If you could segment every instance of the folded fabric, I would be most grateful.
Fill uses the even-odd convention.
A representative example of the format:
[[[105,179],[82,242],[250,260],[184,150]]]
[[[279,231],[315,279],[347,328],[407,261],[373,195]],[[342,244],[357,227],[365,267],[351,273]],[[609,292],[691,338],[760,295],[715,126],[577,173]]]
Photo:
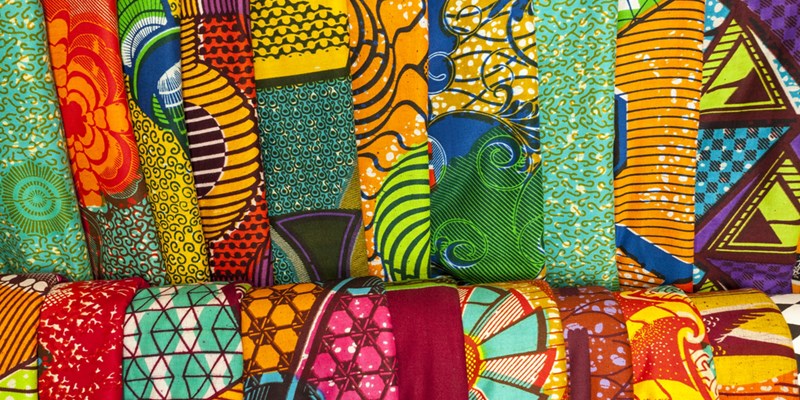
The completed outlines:
[[[348,5],[350,28],[350,46],[353,57],[350,68],[354,101],[354,118],[357,143],[362,206],[370,274],[392,280],[428,278],[430,263],[430,183],[428,163],[428,139],[427,135],[428,93],[426,64],[428,53],[428,27],[426,2],[419,0],[392,8],[377,0],[349,0]]]
[[[0,79],[3,83],[3,101],[0,107],[2,137],[0,141],[0,160],[4,160],[0,168],[0,232],[0,273],[56,272],[77,280],[91,279],[91,272],[85,238],[70,170],[58,102],[52,75],[41,2],[34,0],[19,0],[0,3],[0,12],[7,17],[0,29],[0,53],[4,55],[0,63]]]
[[[209,247],[211,272],[214,279],[248,281],[260,287],[271,283],[269,228],[265,182],[259,143],[256,111],[254,106],[255,88],[253,81],[253,55],[250,36],[249,2],[241,0],[181,0],[179,7],[181,44],[182,89],[189,151],[196,187],[203,231]]]
[[[37,356],[37,329],[39,324],[40,308],[45,296],[52,286],[64,280],[61,276],[53,274],[10,274],[0,276],[0,398],[11,399],[37,398],[38,361]]]
[[[800,298],[777,296],[778,306],[759,290],[745,289],[724,292],[704,293],[691,296],[697,306],[707,327],[714,353],[721,399],[800,398],[797,382],[797,363],[792,344],[793,336],[785,321],[797,321],[796,308],[791,308]],[[784,310],[783,318],[779,308]]]
[[[160,0],[117,0],[121,53],[129,107],[133,124],[133,130],[141,158],[141,166],[145,179],[164,258],[168,284],[204,282],[209,280],[208,249],[201,226],[194,178],[189,158],[181,83],[180,44],[180,29],[170,3]],[[177,1],[171,1],[172,5],[178,5]]]
[[[784,294],[780,295],[774,295],[769,298],[774,302],[781,312],[789,328],[795,355],[798,365],[800,365],[800,294]]]
[[[537,0],[534,7],[536,18],[535,33],[539,72],[540,137],[542,149],[542,160],[544,203],[544,245],[548,283],[554,286],[598,285],[618,290],[618,275],[615,262],[613,169],[614,155],[614,73],[618,0]]]
[[[632,353],[623,312],[613,294],[602,287],[579,287],[556,289],[556,297],[564,330],[570,399],[633,399],[633,379]]]
[[[114,281],[94,281],[63,283],[52,287],[41,307],[38,334],[39,344],[38,355],[39,361],[39,399],[45,400],[86,399],[120,399],[123,395],[121,366],[123,361],[123,327],[126,309],[137,290],[148,286],[143,279],[136,277]]]
[[[88,251],[95,279],[103,279],[139,276],[154,284],[166,284],[166,274],[147,190],[142,173],[126,96],[117,26],[116,0],[104,0],[81,4],[59,0],[43,0],[53,70],[64,123],[68,149],[88,246]]]
[[[129,399],[242,399],[242,342],[239,332],[240,300],[248,286],[223,283],[208,283],[157,287],[142,290],[134,297],[126,311],[124,326],[124,357],[121,364],[124,383],[124,398]]]
[[[719,395],[719,388],[714,367],[714,357],[704,323],[697,309],[690,298],[682,291],[672,286],[662,286],[644,290],[626,291],[614,293],[626,319],[626,325],[632,351],[633,375],[633,391],[636,398],[643,399],[662,399],[666,398],[685,399],[716,399]]]
[[[245,396],[247,400],[280,398],[291,399],[398,399],[397,363],[392,323],[383,284],[377,277],[352,278],[320,285],[312,284],[285,285],[253,291],[243,300],[242,335],[245,346],[246,381]]]

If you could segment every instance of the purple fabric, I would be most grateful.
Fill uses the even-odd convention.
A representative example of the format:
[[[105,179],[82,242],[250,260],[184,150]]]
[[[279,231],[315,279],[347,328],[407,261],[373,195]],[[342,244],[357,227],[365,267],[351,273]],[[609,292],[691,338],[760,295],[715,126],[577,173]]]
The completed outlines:
[[[800,3],[796,0],[746,0],[746,3],[750,9],[757,13],[762,20],[771,26],[772,30],[780,37],[782,42],[796,60],[800,60],[800,18],[798,18],[798,12],[800,12]]]

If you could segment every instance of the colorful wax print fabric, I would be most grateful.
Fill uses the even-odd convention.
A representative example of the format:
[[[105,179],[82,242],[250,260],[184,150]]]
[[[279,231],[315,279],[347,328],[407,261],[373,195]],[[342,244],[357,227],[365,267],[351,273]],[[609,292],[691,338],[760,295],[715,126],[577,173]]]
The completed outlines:
[[[147,286],[145,281],[137,277],[113,281],[95,281],[64,283],[54,286],[50,291],[41,307],[38,333],[39,337],[39,399],[45,400],[88,399],[107,399],[122,398],[123,391],[121,366],[123,361],[123,327],[125,311],[137,290]]]
[[[777,306],[781,312],[789,328],[796,359],[800,366],[800,294],[782,294],[772,296],[771,299]]]
[[[245,396],[247,400],[280,398],[291,399],[398,399],[397,364],[392,322],[382,281],[374,277],[364,278],[351,278],[322,285],[310,284],[283,285],[254,291],[243,300],[242,335],[245,346]]]
[[[627,332],[624,314],[613,294],[604,288],[596,287],[580,287],[578,288],[561,288],[556,291],[556,297],[564,329],[564,335],[569,376],[569,397],[576,399],[633,399],[633,368],[631,358],[631,348]]]
[[[414,400],[461,400],[469,398],[464,339],[458,290],[453,286],[433,281],[406,285],[387,286],[388,307],[391,314],[397,354],[397,373],[399,384],[399,391],[403,399]]]
[[[691,296],[701,314],[713,349],[721,399],[735,399],[800,398],[797,382],[797,364],[792,346],[792,335],[778,308],[765,294],[757,290],[748,289],[724,292],[704,293]]]
[[[62,113],[70,160],[87,240],[89,257],[95,278],[101,279],[140,276],[155,284],[166,283],[166,274],[150,203],[142,173],[127,102],[117,28],[116,1],[108,0],[81,4],[64,0],[44,0],[43,4],[46,17],[53,71]]]
[[[431,163],[434,179],[431,195],[432,244],[432,263],[458,278],[471,282],[494,282],[538,277],[542,272],[545,256],[542,247],[542,176],[538,129],[538,82],[533,9],[526,3],[507,1],[482,1],[472,4],[456,1],[432,0],[428,4],[432,20],[429,27],[429,120],[428,133],[432,148]]]
[[[626,325],[632,353],[631,357],[633,365],[633,388],[634,396],[639,399],[716,399],[719,395],[719,388],[714,367],[714,360],[705,325],[696,307],[683,291],[672,286],[663,286],[655,288],[614,293],[626,319]]]
[[[129,399],[242,399],[242,345],[239,330],[240,301],[244,288],[224,283],[207,283],[158,287],[142,290],[135,296],[127,309],[124,325],[122,372],[124,381],[124,398]]]
[[[667,0],[661,1],[619,2],[616,78],[616,141],[614,170],[617,258],[621,288],[647,287],[662,283],[673,284],[685,290],[692,290],[693,264],[695,171],[702,71],[702,57],[704,0]]]
[[[40,272],[56,272],[77,280],[91,279],[91,271],[83,228],[80,221],[76,196],[69,165],[48,51],[44,19],[40,2],[33,0],[13,0],[0,3],[0,9],[6,20],[0,27],[0,53],[4,55],[0,63],[0,79],[3,83],[3,100],[0,104],[0,161],[0,243],[0,272],[9,273]]]
[[[548,283],[554,286],[601,285],[611,289],[618,289],[618,275],[615,261],[613,168],[614,128],[614,73],[618,0],[536,0],[535,5],[536,22],[535,26],[539,73],[540,134],[542,157],[544,204],[544,245]]]
[[[144,174],[158,234],[162,245],[167,281],[173,284],[209,281],[208,248],[203,234],[189,155],[182,95],[180,53],[180,29],[171,8],[179,6],[178,1],[148,0],[117,0],[121,53],[129,107]]]
[[[260,153],[256,111],[254,106],[255,88],[253,81],[252,49],[250,40],[249,5],[247,1],[235,0],[182,0],[180,6],[182,90],[188,144],[204,235],[209,248],[212,277],[221,280],[246,280],[260,287],[271,283],[269,228],[265,182]]]
[[[796,51],[797,8],[800,4],[797,0],[776,2],[728,0],[708,2],[705,20],[705,44],[698,163],[698,180],[696,200],[697,225],[695,246],[697,271],[696,286],[701,290],[753,287],[772,294],[790,293],[800,231],[800,92],[800,53]],[[793,10],[789,19],[782,10]],[[793,277],[800,277],[800,269]]]
[[[364,227],[370,274],[393,280],[428,278],[430,262],[430,185],[428,155],[427,120],[428,114],[426,59],[428,55],[428,26],[426,2],[418,0],[410,4],[383,0],[349,0],[351,62],[350,71],[354,101],[354,115]]]
[[[49,289],[63,279],[58,275],[49,274],[10,274],[0,276],[0,398],[12,400],[17,399],[36,399],[38,383],[37,335],[41,305]]]
[[[267,181],[275,282],[282,283],[337,279],[368,274],[362,218],[359,174],[356,157],[356,139],[354,135],[353,102],[348,63],[348,20],[346,0],[335,0],[322,3],[304,0],[289,1],[259,0],[252,4],[252,26],[259,121],[264,164]]]

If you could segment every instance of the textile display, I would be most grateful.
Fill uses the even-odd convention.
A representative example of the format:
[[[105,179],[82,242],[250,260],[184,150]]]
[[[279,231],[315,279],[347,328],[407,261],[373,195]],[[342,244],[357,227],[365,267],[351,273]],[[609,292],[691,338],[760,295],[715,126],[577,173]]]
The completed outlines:
[[[127,307],[124,324],[122,372],[124,381],[124,397],[132,399],[243,399],[242,374],[242,341],[239,333],[240,303],[242,297],[248,288],[226,283],[206,283],[156,287],[139,291]]]
[[[0,276],[0,396],[5,399],[28,398],[36,398],[38,385],[37,332],[41,305],[49,289],[63,279],[58,275],[50,274],[10,274]]]
[[[800,366],[800,304],[800,294],[783,294],[779,295],[773,295],[770,298],[780,310],[783,317],[788,326],[790,332],[795,355],[795,358]]]
[[[721,399],[799,398],[800,394],[797,384],[797,364],[792,346],[792,336],[778,308],[764,293],[756,290],[734,290],[736,291],[706,293],[693,295],[692,300],[700,311],[714,352],[714,361],[717,373]]]
[[[266,172],[275,283],[339,279],[347,277],[368,275],[361,207],[359,175],[356,156],[356,139],[354,135],[353,99],[348,64],[348,17],[346,0],[338,0],[326,2],[259,0],[252,3],[252,27],[258,112],[264,167]]]
[[[613,169],[614,129],[614,73],[618,0],[595,1],[537,0],[535,4],[536,51],[539,57],[539,121],[542,158],[544,205],[544,243],[548,284],[556,287],[598,285],[618,290],[618,275],[615,262]],[[572,20],[563,18],[564,14],[576,16]]]
[[[697,222],[695,247],[696,264],[703,279],[697,284],[704,289],[751,287],[773,294],[791,293],[791,277],[800,278],[800,270],[793,273],[800,234],[800,202],[797,184],[800,180],[800,88],[800,53],[796,48],[798,0],[771,2],[755,0],[715,0],[709,2],[705,20],[705,44],[699,144],[696,206]]]
[[[58,284],[51,289],[41,306],[38,333],[39,346],[38,351],[39,366],[38,391],[39,399],[48,400],[99,398],[121,398],[123,393],[123,379],[122,372],[123,350],[122,345],[125,310],[138,289],[144,288],[148,284],[141,278],[135,277],[121,280],[74,282]]]
[[[556,297],[564,330],[569,388],[569,397],[577,399],[632,399],[633,395],[631,348],[626,327],[626,322],[623,311],[612,293],[602,287],[579,287],[556,289]]]
[[[181,0],[179,13],[183,102],[189,151],[194,176],[203,231],[209,248],[211,273],[214,279],[250,281],[259,286],[271,284],[269,227],[265,181],[260,150],[255,102],[253,55],[250,36],[250,15],[248,2],[239,0]]]
[[[370,275],[379,276],[395,281],[428,277],[430,265],[430,185],[429,181],[427,124],[428,110],[428,92],[426,64],[428,53],[428,21],[426,1],[418,0],[409,4],[398,4],[395,8],[392,1],[374,0],[349,0],[348,5],[350,25],[350,45],[352,57],[350,67],[354,105],[354,118],[361,188],[362,208]]]
[[[13,0],[0,4],[0,10],[7,20],[0,27],[0,52],[4,55],[0,63],[0,74],[5,82],[2,91],[5,100],[0,103],[0,130],[3,134],[0,147],[0,230],[0,271],[5,273],[50,272],[60,273],[74,279],[90,279],[91,271],[83,228],[80,221],[77,199],[70,170],[60,112],[51,69],[42,7],[38,0]]]
[[[154,284],[166,284],[165,267],[143,176],[129,111],[123,75],[117,24],[116,1],[104,0],[85,5],[63,0],[43,0],[54,78],[62,114],[68,152],[83,223],[93,275],[98,279],[120,278],[139,276]]]
[[[189,158],[181,84],[180,43],[180,28],[171,7],[178,7],[178,1],[147,0],[143,1],[117,0],[117,7],[122,63],[134,133],[141,158],[141,167],[147,187],[166,268],[166,281],[171,284],[200,282],[209,280],[208,250],[201,225],[194,179]]]
[[[694,202],[698,124],[702,68],[702,57],[704,0],[668,0],[664,1],[619,2],[615,96],[616,100],[616,138],[614,174],[617,258],[621,287],[630,289],[668,283],[689,291],[693,289]]]

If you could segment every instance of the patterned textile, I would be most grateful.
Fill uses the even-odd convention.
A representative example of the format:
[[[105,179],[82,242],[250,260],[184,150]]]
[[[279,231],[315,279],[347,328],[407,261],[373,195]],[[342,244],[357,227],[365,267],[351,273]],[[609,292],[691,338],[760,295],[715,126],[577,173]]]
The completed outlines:
[[[792,346],[792,336],[779,310],[767,296],[758,290],[747,289],[724,292],[706,293],[693,295],[692,299],[701,313],[714,353],[714,361],[720,387],[720,398],[739,399],[798,398],[800,393],[796,382],[797,376],[797,364]]]
[[[430,122],[427,130],[432,147],[431,165],[435,181],[431,192],[432,246],[432,263],[458,278],[473,282],[492,282],[536,277],[543,273],[544,255],[542,247],[542,195],[538,126],[538,77],[535,56],[534,17],[528,3],[509,1],[467,3],[455,1],[434,0],[429,2],[429,14],[436,17],[430,25],[429,76]]]
[[[618,290],[618,275],[615,261],[613,183],[614,113],[614,73],[618,0],[535,0],[536,52],[539,56],[540,122],[544,202],[544,248],[547,255],[547,282],[554,286],[599,285]]]
[[[245,391],[247,400],[280,398],[293,399],[398,399],[395,347],[392,324],[382,282],[375,277],[349,279],[325,284],[321,288],[313,284],[286,285],[257,291],[244,300],[243,337],[246,344],[245,362],[248,366]],[[271,344],[259,341],[273,336],[277,339]]]
[[[789,328],[792,340],[796,360],[799,366],[800,364],[800,294],[783,294],[772,296],[771,299],[777,306],[781,312]]]
[[[0,51],[3,55],[0,65],[0,79],[3,83],[3,100],[0,104],[0,144],[0,220],[0,271],[8,273],[39,272],[57,272],[76,280],[91,279],[91,272],[83,230],[80,221],[75,191],[72,185],[60,115],[50,65],[43,13],[40,2],[33,0],[4,1],[0,7],[5,20],[0,26]]]
[[[619,292],[614,294],[625,316],[628,335],[631,345],[633,369],[633,391],[636,398],[643,399],[662,399],[666,398],[685,399],[717,399],[719,388],[717,383],[712,351],[703,321],[696,307],[683,291],[670,285],[650,289]]]
[[[203,235],[191,165],[189,159],[181,86],[180,45],[180,29],[171,8],[177,10],[179,0],[168,2],[160,0],[117,0],[117,6],[123,68],[134,132],[141,157],[142,169],[149,193],[158,235],[161,242],[168,283],[189,283],[207,281],[209,277],[208,248]]]
[[[51,287],[63,280],[59,275],[49,274],[18,274],[0,275],[0,399],[37,399],[37,329],[39,321],[40,307]]]
[[[40,310],[38,357],[40,361],[39,370],[39,400],[88,399],[110,399],[122,397],[122,378],[121,369],[123,353],[122,347],[125,310],[138,289],[146,287],[146,282],[139,277],[113,281],[94,281],[65,283],[54,286],[45,299]]]
[[[126,399],[242,399],[242,345],[239,333],[239,309],[242,289],[233,284],[219,283],[168,286],[141,290],[133,299],[125,313],[122,370],[124,381],[124,394]]]
[[[662,283],[674,284],[685,290],[692,290],[694,223],[694,202],[696,143],[698,129],[702,58],[701,54],[704,5],[704,0],[666,0],[662,1],[620,1],[618,21],[616,84],[616,107],[617,123],[614,173],[617,257],[621,288],[644,287]]]
[[[611,292],[599,287],[582,287],[580,288],[563,288],[557,291],[557,301],[563,325],[569,376],[569,394],[572,399],[633,399],[631,348],[627,334],[625,318],[619,304]]]
[[[339,279],[349,276],[368,276],[360,197],[353,115],[353,100],[348,70],[347,0],[338,0],[321,3],[304,0],[260,0],[253,3],[252,10],[255,69],[261,144],[267,180],[275,277],[277,283]]]
[[[95,278],[143,277],[153,284],[162,284],[166,282],[165,268],[143,177],[126,98],[117,28],[116,1],[106,0],[80,4],[65,0],[43,0],[53,69],[63,120],[70,160],[87,240],[89,257]]]
[[[434,281],[407,285],[387,286],[388,305],[392,320],[397,354],[397,372],[399,384],[399,392],[404,400],[461,400],[469,398],[465,356],[464,336],[461,319],[461,310],[458,293],[455,287]]]
[[[790,293],[800,231],[800,123],[800,54],[796,50],[796,38],[784,36],[796,30],[798,0],[789,0],[771,3],[755,0],[711,0],[705,18],[705,43],[703,79],[698,164],[697,224],[695,245],[697,272],[696,287],[703,290],[744,287],[757,288],[771,294]],[[793,17],[786,20],[783,11],[793,9]]]
[[[430,262],[430,194],[427,128],[428,107],[426,62],[427,58],[428,30],[426,1],[418,0],[409,4],[380,0],[349,0],[350,38],[353,59],[350,65],[354,103],[355,128],[358,150],[362,206],[370,274],[393,280],[427,278]]]
[[[261,159],[256,112],[254,105],[255,91],[250,38],[249,3],[242,0],[180,0],[181,58],[183,97],[188,143],[204,234],[209,246],[211,272],[215,279],[249,281],[258,286],[264,286],[271,283],[269,228],[265,182]]]

